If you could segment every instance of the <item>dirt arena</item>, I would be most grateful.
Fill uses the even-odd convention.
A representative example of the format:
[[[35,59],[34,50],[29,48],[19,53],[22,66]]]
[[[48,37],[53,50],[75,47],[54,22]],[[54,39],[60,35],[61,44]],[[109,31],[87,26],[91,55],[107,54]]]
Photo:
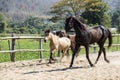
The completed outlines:
[[[120,80],[120,52],[111,52],[107,53],[107,56],[110,61],[110,63],[106,63],[103,58],[103,54],[97,64],[96,63],[95,67],[91,68],[88,63],[86,57],[85,59],[85,55],[80,55],[75,61],[73,68],[69,69],[68,67],[70,62],[66,61],[66,58],[63,59],[62,63],[57,63],[47,64],[48,60],[44,60],[41,62],[39,62],[39,60],[20,61],[18,61],[13,63],[13,62],[0,63],[0,80]],[[95,62],[95,60],[97,56],[97,54],[90,54],[90,60],[91,58],[92,62]]]

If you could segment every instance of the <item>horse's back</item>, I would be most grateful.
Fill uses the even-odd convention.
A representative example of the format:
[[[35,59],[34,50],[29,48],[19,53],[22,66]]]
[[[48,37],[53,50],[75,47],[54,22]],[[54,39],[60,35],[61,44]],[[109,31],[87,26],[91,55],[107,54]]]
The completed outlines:
[[[64,43],[67,44],[71,44],[71,42],[69,38],[65,37],[62,37],[60,38],[59,39],[62,44]]]

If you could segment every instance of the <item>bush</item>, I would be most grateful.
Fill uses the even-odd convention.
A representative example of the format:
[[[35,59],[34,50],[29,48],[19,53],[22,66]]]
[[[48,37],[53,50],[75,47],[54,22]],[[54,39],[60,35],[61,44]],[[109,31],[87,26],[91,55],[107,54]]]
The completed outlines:
[[[5,31],[7,24],[6,16],[4,14],[0,13],[0,33],[6,32]]]

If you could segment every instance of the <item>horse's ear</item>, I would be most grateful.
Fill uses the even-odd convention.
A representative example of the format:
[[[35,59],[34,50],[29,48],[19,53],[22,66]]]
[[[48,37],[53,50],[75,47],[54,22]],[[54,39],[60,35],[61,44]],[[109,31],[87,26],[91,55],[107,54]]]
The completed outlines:
[[[50,33],[51,31],[51,29],[48,29],[44,32]]]

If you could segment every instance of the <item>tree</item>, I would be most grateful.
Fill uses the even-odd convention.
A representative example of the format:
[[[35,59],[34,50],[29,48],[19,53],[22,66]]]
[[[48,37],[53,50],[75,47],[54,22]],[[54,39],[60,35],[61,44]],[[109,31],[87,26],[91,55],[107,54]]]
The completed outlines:
[[[120,15],[117,19],[117,30],[119,34],[120,32]]]
[[[6,28],[7,24],[6,16],[4,14],[0,13],[0,33],[4,32]]]
[[[62,0],[52,6],[50,13],[54,14],[52,18],[50,19],[53,21],[55,21],[63,19],[68,15],[71,15],[81,18],[81,15],[87,22],[88,20],[88,24],[102,24],[103,17],[105,16],[107,11],[108,11],[108,7],[106,3],[105,3],[101,0]]]
[[[104,27],[110,28],[111,26],[111,16],[107,13],[105,14],[104,14],[102,19],[101,20],[101,25],[106,26]]]
[[[108,21],[107,19],[110,19],[109,17],[111,17],[107,15],[108,7],[106,3],[104,3],[102,0],[90,0],[86,3],[86,8],[85,11],[82,13],[82,15],[81,15],[84,19],[87,19],[88,22],[88,24],[101,24],[101,26],[104,21]],[[109,22],[109,24],[111,23]],[[104,19],[106,19],[104,20]],[[110,20],[109,20],[110,21]],[[107,22],[108,23],[108,22]]]
[[[62,0],[54,4],[51,8],[50,14],[51,12],[54,16],[50,19],[53,21],[55,21],[63,19],[68,15],[80,16],[79,15],[81,14],[85,7],[85,1],[87,0]]]
[[[120,0],[118,0],[115,10],[113,11],[112,20],[112,26],[115,27],[116,27],[117,21],[117,19],[120,15]]]

